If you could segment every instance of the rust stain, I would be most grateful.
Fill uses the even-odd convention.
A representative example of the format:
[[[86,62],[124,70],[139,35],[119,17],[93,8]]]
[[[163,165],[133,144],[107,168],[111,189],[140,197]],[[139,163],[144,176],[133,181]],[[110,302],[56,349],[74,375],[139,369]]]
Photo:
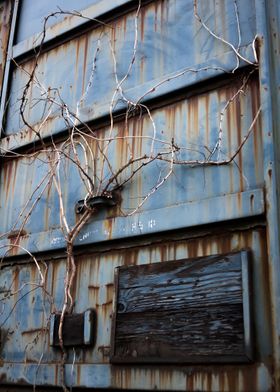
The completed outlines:
[[[45,230],[48,230],[49,228],[49,221],[51,210],[49,206],[50,205],[51,195],[52,186],[50,182],[46,190],[46,204],[44,214],[44,224]]]
[[[31,272],[30,270],[31,274],[31,281],[34,282],[38,281],[40,280],[35,278],[38,278],[38,272],[37,267],[33,264],[30,268]],[[32,304],[34,303],[35,299],[34,295],[32,298]]]
[[[255,172],[256,178],[260,178],[260,173],[262,169],[263,163],[263,145],[261,127],[261,117],[259,117],[255,124],[252,136],[253,137],[254,153],[254,159],[256,163],[255,166]],[[252,105],[252,118],[254,118],[260,106],[260,101],[259,86],[258,81],[255,77],[251,82],[250,86]]]
[[[168,7],[165,3],[167,2],[164,0],[160,0],[160,16],[161,28],[161,32],[162,34],[166,25],[166,20],[165,16],[166,10]]]
[[[104,230],[104,231],[106,234],[107,239],[111,239],[112,238],[113,224],[114,219],[113,218],[111,219],[105,219],[103,224]]]
[[[98,352],[101,352],[102,356],[103,362],[108,362],[110,354],[111,346],[108,346],[102,345],[98,347]]]
[[[46,333],[48,332],[48,328],[40,327],[42,328],[36,328],[28,330],[25,330],[20,333],[23,335],[32,335],[37,334]]]
[[[140,83],[144,83],[145,81],[145,72],[146,56],[142,55],[144,56],[141,56],[140,63]]]
[[[117,132],[117,136],[121,138],[116,142],[116,163],[118,168],[123,166],[126,155],[127,142],[125,138],[128,134],[128,127],[126,123],[124,128],[118,124],[116,128]]]
[[[75,72],[74,76],[75,74],[74,87],[74,91],[76,90],[76,86],[78,77],[78,73],[80,57],[80,40],[79,38],[76,42],[76,51],[75,68]]]
[[[22,236],[26,236],[27,234],[27,232],[23,229],[21,230],[16,230],[9,232],[9,236],[8,234],[7,238],[13,240],[17,238],[18,237]]]
[[[187,139],[192,140],[195,136],[199,136],[199,132],[198,115],[198,98],[196,95],[188,100],[188,115],[189,133],[190,131],[189,138]]]
[[[97,309],[98,319],[100,319],[101,318],[104,325],[108,325],[108,322],[110,322],[110,316],[112,312],[112,301],[104,304],[97,304]]]
[[[84,38],[84,55],[83,62],[82,79],[82,94],[84,93],[85,89],[85,81],[87,68],[88,50],[88,36],[87,34]]]
[[[10,245],[9,252],[8,252],[10,256],[14,256],[18,254],[19,250],[18,245],[20,245],[20,241],[21,239],[19,235],[17,235],[9,238],[9,243]]]
[[[240,145],[242,141],[243,137],[242,136],[241,117],[242,113],[241,106],[240,98],[238,97],[235,101],[235,102],[232,109],[234,110],[235,116],[235,120],[237,135],[238,145]],[[240,172],[239,177],[240,187],[240,191],[243,191],[243,177],[241,174],[243,171],[243,161],[242,150],[241,152],[238,156],[238,161],[239,161],[238,165]],[[228,116],[230,116],[230,110],[228,110]],[[230,117],[229,119],[228,123],[230,123]]]
[[[139,249],[135,248],[137,249],[130,250],[126,250],[128,251],[122,253],[122,257],[123,261],[122,265],[127,265],[125,266],[132,265],[137,265],[138,259]]]
[[[17,291],[19,288],[19,270],[17,267],[14,271],[13,276],[14,274],[13,279],[14,291]]]
[[[231,392],[241,391],[246,392],[252,392],[259,390],[258,383],[258,364],[243,366],[234,366],[230,365],[226,366],[201,366],[183,367],[184,377],[186,381],[186,391],[191,392],[199,390],[210,392],[224,391]],[[147,368],[135,369],[132,373],[132,369],[126,366],[113,366],[112,371],[113,383],[114,387],[128,389],[132,388],[136,385],[138,380],[145,379],[147,384],[152,389],[176,389],[176,380],[173,376],[172,370],[166,367],[156,368],[151,367]]]
[[[241,211],[242,211],[242,195],[239,191],[237,194],[237,202],[238,210]],[[241,174],[240,177],[242,177]],[[242,179],[241,180],[242,182]]]
[[[194,389],[194,379],[192,375],[192,371],[190,369],[187,373],[186,371],[186,390],[189,391],[193,391]]]
[[[210,105],[210,96],[209,94],[205,94],[204,96],[205,100],[205,133],[206,131],[205,138],[206,146],[209,146],[210,140],[210,126],[209,122],[210,118],[209,119],[210,109],[209,111]]]
[[[167,256],[168,246],[166,244],[162,244],[160,247],[160,255],[161,261],[165,261],[167,260]],[[149,261],[152,262],[152,259]]]
[[[116,29],[117,27],[115,23],[113,26],[112,24],[112,29],[110,29],[111,44],[114,52],[115,52],[116,48]]]
[[[76,374],[77,385],[81,385],[81,366],[79,365],[77,365],[76,370],[77,373]]]
[[[81,272],[82,267],[87,263],[79,264],[77,266],[77,262],[76,264],[76,275],[74,281],[73,280],[72,293],[73,297],[76,298],[78,297],[80,286],[79,282],[83,281],[81,279],[81,276],[83,276]]]
[[[55,380],[53,381],[55,381],[55,385],[58,385],[59,373],[59,366],[55,366],[55,378],[54,376]]]
[[[99,299],[98,301],[99,295],[99,286],[88,285],[88,303],[92,306],[94,307],[98,305]]]
[[[218,253],[227,253],[231,251],[236,250],[232,248],[232,240],[229,236],[225,235],[226,236],[222,236],[222,238],[218,240],[217,241],[217,245]]]
[[[115,292],[115,288],[113,283],[110,283],[106,284],[106,299],[107,303],[112,303]]]
[[[163,17],[164,11],[165,6],[164,3],[165,0],[158,0],[152,4],[154,7],[154,13],[153,11],[154,19],[154,31],[157,32],[159,28],[162,30],[165,22]],[[160,27],[159,24],[159,18],[160,20]]]
[[[138,119],[134,118],[130,121],[129,126],[129,128],[132,129],[132,134],[133,138],[131,140],[131,153],[133,157],[137,156],[137,153],[136,146],[138,142],[138,139],[134,138],[143,134],[138,135],[138,127],[137,120]],[[128,151],[126,151],[126,157],[128,157]],[[140,119],[140,122],[144,121]]]
[[[7,162],[7,163],[4,167],[3,173],[4,177],[5,201],[7,202],[7,200],[14,197],[15,189],[16,177],[18,166],[18,161],[17,159],[12,161]]]
[[[140,20],[140,32],[141,42],[144,42],[145,36],[145,28],[146,12],[146,8],[142,8],[140,11],[140,16],[139,14]]]
[[[177,105],[172,105],[166,108],[166,113],[168,124],[168,133],[172,139],[173,136],[173,138],[175,137],[175,133],[176,127],[175,128],[176,121]]]

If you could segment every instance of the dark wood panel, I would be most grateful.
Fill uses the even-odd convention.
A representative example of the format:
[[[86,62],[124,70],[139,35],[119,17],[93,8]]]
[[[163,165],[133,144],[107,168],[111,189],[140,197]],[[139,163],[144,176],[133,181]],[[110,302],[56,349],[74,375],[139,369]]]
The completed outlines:
[[[117,273],[117,285],[118,289],[117,308],[114,324],[112,362],[193,362],[248,361],[248,333],[244,330],[250,326],[244,324],[244,291],[244,275],[241,270],[244,266],[248,269],[248,252],[243,251],[226,255],[222,255],[128,267],[119,267]],[[250,310],[246,303],[246,312]]]
[[[83,345],[84,341],[84,314],[73,314],[71,315],[65,315],[62,331],[63,341],[64,346],[70,346]],[[59,346],[59,339],[58,332],[60,320],[60,315],[56,315],[54,325],[54,346]]]

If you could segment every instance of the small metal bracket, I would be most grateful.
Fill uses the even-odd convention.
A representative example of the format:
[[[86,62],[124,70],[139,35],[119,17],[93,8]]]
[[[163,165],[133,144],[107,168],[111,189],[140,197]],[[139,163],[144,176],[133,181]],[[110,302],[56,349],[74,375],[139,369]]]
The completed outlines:
[[[78,201],[75,206],[75,210],[76,214],[80,214],[84,212],[86,208],[91,209],[102,207],[112,207],[116,205],[116,201],[113,197],[112,194],[108,193],[108,194],[100,196],[96,196],[88,198],[87,200],[83,199]]]

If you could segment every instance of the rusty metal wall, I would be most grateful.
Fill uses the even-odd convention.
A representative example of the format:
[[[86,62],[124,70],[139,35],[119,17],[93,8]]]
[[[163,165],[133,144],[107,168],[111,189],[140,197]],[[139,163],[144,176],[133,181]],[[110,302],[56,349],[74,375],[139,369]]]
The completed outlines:
[[[165,162],[156,162],[143,168],[125,188],[118,206],[106,212],[100,211],[81,232],[77,242],[81,244],[161,231],[166,227],[160,216],[167,209],[171,209],[173,217],[167,224],[168,229],[190,226],[194,224],[213,222],[226,218],[231,219],[237,215],[243,217],[261,214],[264,210],[262,190],[263,183],[262,164],[262,142],[260,122],[257,122],[252,135],[232,165],[189,168],[183,165],[174,167],[174,175],[141,207],[141,213],[124,220],[123,215],[129,214],[137,208],[142,196],[147,194],[155,185],[160,172],[163,177],[168,172],[170,164]],[[203,158],[207,153],[206,146],[214,146],[218,135],[219,121],[218,113],[225,104],[239,90],[241,83],[238,77],[225,86],[174,103],[152,111],[153,123],[146,113],[131,119],[125,125],[123,121],[115,124],[113,132],[107,127],[98,129],[98,138],[116,137],[109,146],[110,168],[105,161],[104,178],[109,179],[112,171],[116,172],[130,161],[131,157],[139,157],[149,153],[151,146],[150,137],[155,123],[157,133],[154,148],[158,152],[162,147],[162,141],[168,143],[171,137],[186,148],[177,152],[177,160],[195,160]],[[50,167],[46,152],[39,152],[15,159],[7,160],[2,169],[0,199],[4,214],[0,224],[2,236],[0,244],[4,246],[24,226],[19,244],[32,251],[43,251],[66,246],[63,236],[59,233],[60,217],[52,211],[59,211],[59,199],[53,183],[48,184]],[[223,151],[225,157],[231,156],[245,137],[259,107],[257,79],[253,76],[242,96],[231,105],[224,122]],[[75,213],[75,203],[87,193],[75,163],[62,158],[60,168],[60,178],[64,196],[66,215],[70,225],[74,225],[78,217]],[[89,149],[96,158],[99,149],[104,147],[105,143],[97,145],[94,134],[86,136]],[[95,171],[97,179],[101,177],[102,159],[92,161],[89,154],[87,164]],[[121,174],[119,181],[124,181],[138,166],[137,162]],[[186,223],[181,210],[189,206],[192,210],[188,217],[193,220]],[[30,209],[40,194],[40,198],[30,217]],[[22,248],[13,249],[14,254],[23,254]],[[83,163],[82,149],[78,145],[77,150]],[[212,208],[208,208],[209,202],[213,203]],[[218,217],[221,208],[222,217]]]
[[[45,113],[42,95],[58,88],[59,95],[71,112],[76,113],[76,105],[83,95],[91,75],[93,58],[98,47],[94,79],[79,108],[79,117],[81,121],[87,121],[108,115],[112,96],[116,87],[114,72],[114,61],[116,61],[119,80],[126,74],[132,56],[135,36],[135,10],[110,22],[107,26],[102,25],[58,46],[40,56],[36,76],[37,83],[33,83],[28,93],[29,104],[25,107],[25,114],[31,126],[39,127],[42,135],[52,135],[65,129],[65,122],[61,119],[59,109],[56,105],[52,106],[47,120],[43,125],[41,120]],[[211,37],[197,22],[193,16],[193,6],[191,1],[156,1],[141,7],[139,18],[137,51],[134,63],[129,76],[122,85],[128,99],[136,101],[144,95],[143,101],[158,96],[226,72],[236,66],[235,56],[227,46]],[[3,141],[8,148],[15,148],[34,140],[34,133],[24,125],[17,115],[20,103],[19,95],[34,65],[34,59],[21,60],[21,67],[17,67],[12,74],[11,87],[9,91],[9,105],[5,133],[8,137]],[[217,34],[228,40],[234,45],[238,42],[234,12],[234,3],[230,1],[210,2],[202,2],[201,12],[206,19],[210,21]],[[251,43],[254,38],[255,32],[254,2],[250,0],[250,4],[240,14],[240,25],[242,41],[240,45],[240,51],[249,60],[254,61]],[[119,92],[115,100],[115,110],[125,109]],[[64,31],[69,23],[67,17],[64,22],[58,23],[59,29]],[[155,84],[160,84],[155,92],[151,91]],[[189,70],[202,69],[201,73]],[[58,99],[56,92],[49,93]],[[12,50],[17,53],[17,44]],[[32,42],[38,42],[35,35]],[[179,73],[181,77],[173,77]],[[67,55],[67,62],[63,61]]]
[[[215,234],[211,234],[214,228],[202,232],[196,231],[175,237],[171,235],[158,239],[124,244],[118,243],[115,250],[111,250],[109,245],[99,246],[95,251],[85,250],[77,257],[78,277],[75,295],[77,312],[82,312],[91,307],[97,310],[97,340],[94,348],[70,350],[67,365],[67,385],[101,388],[117,388],[173,390],[242,391],[263,391],[271,389],[272,381],[270,374],[271,368],[271,342],[269,300],[269,288],[265,236],[265,227],[260,223],[254,227],[228,227],[217,229]],[[205,365],[175,368],[166,366],[116,366],[109,364],[109,354],[111,342],[111,324],[113,311],[114,283],[114,268],[123,265],[135,265],[228,252],[242,248],[251,248],[253,252],[254,320],[256,360],[252,365]],[[33,284],[40,282],[36,266],[27,260],[7,266],[2,270],[1,287],[1,295],[7,296],[2,311],[3,328],[2,381],[17,382],[19,376],[25,382],[32,383],[36,374],[36,385],[46,384],[55,385],[58,379],[60,356],[59,350],[51,348],[49,343],[48,319],[51,308],[60,310],[65,269],[65,261],[59,255],[54,259],[44,258],[41,265],[43,271],[46,267],[45,293]],[[54,304],[49,302],[53,296]]]
[[[194,167],[178,165],[169,179],[134,215],[126,216],[139,205],[139,194],[142,198],[168,171],[168,164],[160,160],[148,166],[119,195],[119,205],[107,211],[99,211],[82,230],[76,240],[77,280],[75,286],[75,312],[83,312],[90,307],[97,310],[97,333],[94,347],[70,350],[65,368],[67,386],[102,389],[254,392],[276,391],[280,388],[279,313],[279,257],[277,172],[279,113],[276,103],[279,99],[277,61],[279,36],[280,8],[276,1],[249,0],[245,3],[240,0],[199,1],[199,11],[217,36],[210,35],[194,16],[193,2],[189,0],[165,0],[143,1],[139,16],[137,51],[132,70],[123,87],[127,99],[149,105],[153,120],[144,112],[124,121],[126,104],[116,89],[114,62],[120,79],[126,74],[133,51],[137,2],[125,0],[105,1],[84,0],[79,6],[86,17],[102,20],[94,23],[71,14],[51,21],[46,32],[45,45],[38,61],[36,80],[29,89],[25,115],[30,123],[45,139],[47,148],[52,145],[51,135],[60,149],[65,139],[65,132],[69,127],[56,105],[46,109],[41,96],[54,94],[54,98],[61,97],[74,123],[81,128],[83,140],[88,147],[88,161],[97,156],[89,171],[99,179],[102,165],[95,137],[116,137],[108,148],[110,166],[115,172],[133,157],[149,153],[151,146],[150,136],[156,127],[155,139],[170,143],[171,139],[185,148],[177,152],[177,159],[196,160],[208,154],[217,141],[222,111],[227,102],[231,102],[223,119],[223,157],[230,157],[246,137],[254,119],[261,108],[249,137],[231,165]],[[0,115],[2,123],[0,186],[0,253],[1,257],[0,284],[0,381],[6,389],[30,385],[57,387],[60,383],[61,351],[50,346],[50,313],[62,311],[65,274],[65,238],[60,228],[58,195],[48,176],[49,171],[48,152],[32,144],[39,139],[32,129],[22,122],[19,112],[21,94],[35,61],[34,47],[38,48],[43,17],[57,5],[74,8],[74,2],[46,2],[43,8],[32,8],[36,22],[28,27],[30,0],[15,2],[11,37],[8,48],[8,30],[1,29],[3,50],[0,64],[4,63],[7,49],[13,58],[9,58],[5,69]],[[111,328],[116,290],[114,286],[114,268],[123,265],[137,265],[236,251],[244,248],[252,249],[254,342],[255,356],[251,364],[178,366],[136,365],[110,365]],[[72,226],[76,222],[75,203],[85,197],[86,189],[77,168],[67,159],[61,160],[60,173],[67,218]],[[240,48],[240,53],[250,62],[254,62],[257,50],[260,66],[251,74],[253,67],[242,61],[238,61],[229,43]],[[40,287],[38,268],[27,255],[29,251],[35,255],[45,276],[44,288]],[[12,2],[6,1],[0,15],[1,20],[8,20]],[[117,119],[110,130],[110,106],[116,90],[113,114]],[[245,76],[250,78],[236,100],[232,99],[241,87]],[[109,179],[111,169],[105,161],[103,177]],[[74,121],[77,114],[90,128]],[[91,81],[93,62],[96,52],[96,71]],[[122,174],[123,178],[130,175],[133,166]],[[83,164],[83,149],[76,148]],[[154,148],[159,149],[163,145],[155,141]]]

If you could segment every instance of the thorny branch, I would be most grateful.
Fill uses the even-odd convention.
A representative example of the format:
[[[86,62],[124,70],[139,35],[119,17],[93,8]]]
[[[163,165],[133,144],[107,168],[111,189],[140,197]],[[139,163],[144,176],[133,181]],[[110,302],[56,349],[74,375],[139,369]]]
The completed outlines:
[[[214,39],[230,48],[236,57],[236,65],[231,71],[218,66],[206,66],[188,67],[155,83],[145,91],[134,101],[127,97],[124,85],[133,72],[133,68],[137,59],[139,42],[139,20],[141,16],[141,2],[139,0],[134,19],[134,37],[131,55],[128,59],[125,75],[120,78],[118,74],[118,66],[113,42],[109,41],[115,85],[108,108],[109,118],[109,128],[106,136],[81,120],[81,108],[93,88],[98,67],[98,60],[102,54],[102,41],[105,27],[113,30],[114,26],[95,19],[95,23],[103,28],[98,38],[96,47],[92,54],[89,77],[83,93],[72,111],[63,99],[57,86],[45,87],[37,74],[41,57],[45,49],[44,44],[47,32],[47,24],[50,19],[59,15],[66,15],[91,20],[77,11],[65,11],[61,9],[50,14],[44,20],[43,27],[36,46],[32,70],[28,71],[13,59],[15,67],[21,70],[27,79],[20,98],[19,113],[22,122],[28,130],[35,134],[41,145],[37,152],[23,154],[1,148],[3,157],[15,159],[24,158],[28,161],[40,162],[47,167],[41,179],[34,187],[14,222],[6,233],[0,235],[2,239],[14,233],[12,243],[2,246],[0,250],[5,249],[1,263],[12,249],[20,249],[29,255],[35,265],[40,279],[39,283],[27,282],[9,296],[18,294],[28,285],[34,286],[17,301],[4,321],[5,324],[18,301],[32,291],[41,288],[43,292],[50,300],[52,311],[54,311],[54,299],[46,289],[47,269],[43,272],[39,261],[30,251],[20,245],[21,237],[41,199],[51,190],[55,192],[58,201],[60,228],[66,242],[66,253],[63,302],[60,312],[60,321],[58,330],[59,342],[62,355],[61,364],[61,384],[64,391],[68,391],[65,381],[65,365],[68,353],[63,342],[63,325],[66,315],[73,312],[75,307],[75,297],[74,288],[77,271],[74,248],[75,242],[80,232],[93,216],[98,213],[98,209],[89,207],[89,199],[99,196],[110,197],[117,191],[123,192],[147,166],[154,167],[159,164],[159,176],[154,180],[154,184],[144,195],[140,195],[136,205],[130,212],[121,212],[126,216],[136,214],[148,200],[165,184],[175,171],[175,166],[200,167],[230,165],[237,157],[254,130],[261,111],[259,106],[241,141],[233,152],[225,153],[223,149],[223,139],[225,135],[224,119],[230,108],[241,96],[246,94],[246,89],[258,63],[256,47],[257,37],[251,44],[255,62],[248,59],[241,54],[242,36],[237,1],[233,0],[236,23],[237,45],[233,44],[212,30],[204,21],[199,12],[198,0],[193,0],[194,16],[201,28],[208,32]],[[241,62],[251,66],[252,70],[243,79],[239,88],[225,103],[217,114],[218,121],[216,142],[213,146],[209,145],[200,148],[189,141],[189,145],[181,145],[176,139],[177,135],[168,135],[168,139],[162,137],[158,129],[153,109],[147,102],[160,87],[182,76],[217,71],[224,73],[235,73],[239,68]],[[62,176],[64,166],[72,165],[78,173],[84,193],[84,213],[73,223],[67,209],[66,198]],[[62,142],[53,137],[50,143],[45,141],[42,130],[52,116],[59,110],[59,117],[63,120],[69,134]],[[125,143],[130,153],[129,158],[115,167],[110,158],[110,150],[119,142]],[[151,132],[146,134],[130,134],[130,121],[138,115],[140,122],[145,115],[150,125]],[[25,112],[28,104],[34,109],[39,102],[44,102],[44,108],[40,124],[33,126]],[[119,133],[116,129],[115,105],[121,100],[126,106],[123,116],[123,132]],[[40,91],[40,98],[29,103],[28,95],[32,87]],[[133,142],[141,142],[143,154],[136,157],[131,146]],[[200,159],[182,158],[184,152],[200,155]],[[35,391],[37,372],[43,360],[43,352],[39,359],[34,384]],[[75,354],[72,367],[75,361]]]

